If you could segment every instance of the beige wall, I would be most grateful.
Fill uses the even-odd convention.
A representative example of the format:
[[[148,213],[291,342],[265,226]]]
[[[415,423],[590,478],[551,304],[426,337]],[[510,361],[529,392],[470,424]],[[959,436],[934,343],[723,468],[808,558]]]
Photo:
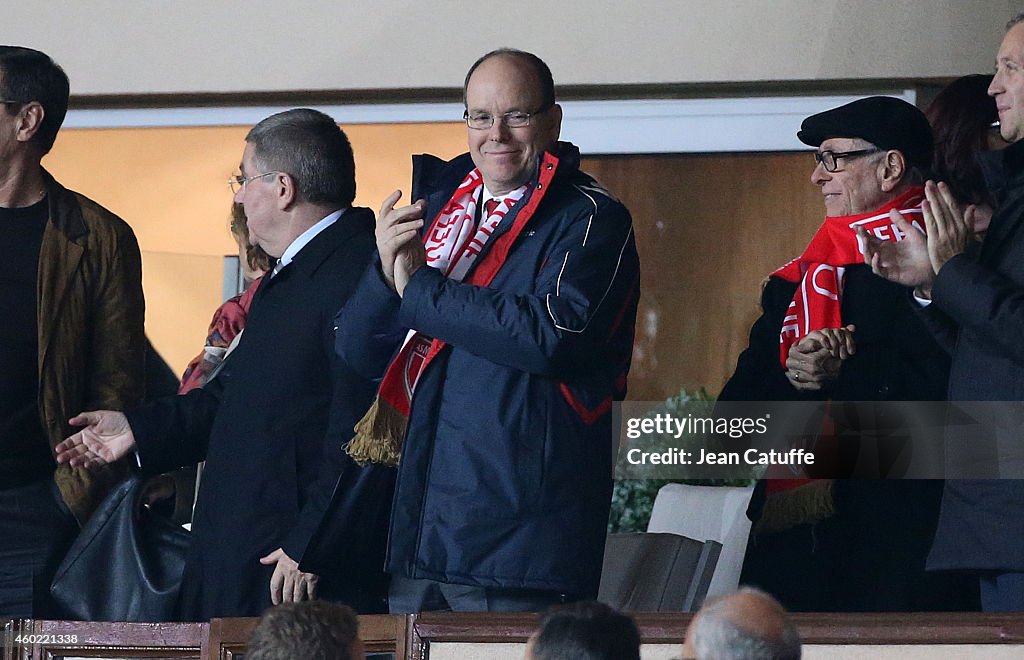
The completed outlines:
[[[231,126],[211,128],[97,129],[62,130],[44,165],[66,186],[83,193],[120,215],[135,229],[143,255],[143,281],[147,304],[147,332],[156,348],[178,374],[202,348],[210,318],[221,301],[223,256],[238,253],[227,227],[232,196],[226,182],[231,173],[236,171],[248,127]],[[464,150],[466,128],[461,124],[350,125],[345,127],[355,151],[358,186],[356,204],[377,210],[383,198],[398,187],[408,194],[411,175],[410,153],[430,153],[449,158]]]
[[[67,68],[76,95],[424,88],[458,86],[470,61],[499,43],[534,50],[550,62],[559,84],[688,83],[858,79],[921,79],[988,70],[1005,23],[1017,6],[1010,0],[977,3],[924,0],[896,3],[886,0],[789,0],[725,2],[682,0],[559,3],[548,0],[520,0],[510,12],[508,3],[413,2],[394,0],[209,2],[205,0],[96,0],[86,3],[39,0],[7,4],[0,28],[0,43],[19,43],[46,50]],[[60,180],[118,212],[135,228],[143,248],[149,331],[157,347],[178,372],[201,345],[210,315],[220,300],[222,256],[235,250],[225,227],[230,196],[224,181],[238,162],[246,126],[202,128],[64,129],[46,164]],[[463,149],[465,129],[460,124],[346,125],[356,151],[361,204],[376,209],[386,193],[409,184],[409,153],[427,152],[449,157]]]
[[[1021,3],[1010,0],[955,2],[948,0],[788,0],[724,2],[701,0],[574,1],[520,0],[516,3],[386,0],[321,0],[217,2],[206,0],[97,0],[75,3],[56,0],[6,3],[0,41],[34,46],[50,53],[69,70],[75,94],[96,94],[388,89],[458,86],[469,62],[499,44],[533,50],[549,61],[559,84],[686,83],[943,77],[988,70],[1005,22]]]

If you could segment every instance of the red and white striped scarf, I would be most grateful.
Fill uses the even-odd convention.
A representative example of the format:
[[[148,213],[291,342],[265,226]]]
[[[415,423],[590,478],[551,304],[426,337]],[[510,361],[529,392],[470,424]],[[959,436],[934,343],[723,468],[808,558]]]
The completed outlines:
[[[356,426],[356,435],[346,448],[349,455],[359,463],[373,462],[391,465],[397,464],[415,386],[426,364],[433,339],[410,329],[399,353],[388,366],[371,409]],[[447,278],[462,282],[507,213],[525,194],[527,186],[523,186],[505,195],[477,227],[476,219],[484,188],[481,173],[475,168],[460,185],[433,221],[424,237],[427,266],[441,271]]]
[[[923,196],[923,187],[914,187],[905,194],[872,212],[858,215],[827,217],[801,256],[789,262],[770,274],[792,282],[799,282],[798,288],[787,310],[780,332],[780,361],[784,369],[791,346],[814,330],[842,327],[841,307],[845,266],[863,262],[855,228],[859,226],[882,240],[902,240],[904,234],[889,218],[890,209],[898,209],[911,224],[923,233],[924,225],[920,207]]]
[[[918,230],[924,233],[924,224],[920,206],[924,193],[922,187],[914,187],[905,194],[872,212],[858,215],[827,217],[801,256],[789,262],[770,275],[800,283],[785,315],[780,332],[780,361],[784,370],[790,347],[811,332],[818,329],[842,327],[841,309],[845,266],[863,262],[855,228],[859,226],[882,240],[903,240],[904,233],[889,218],[889,210],[896,209]],[[832,479],[808,479],[804,470],[793,472],[788,466],[769,469],[766,487],[767,499],[756,529],[758,533],[782,530],[799,523],[811,523],[833,514]],[[818,438],[832,438],[836,432],[827,408]]]
[[[477,210],[481,202],[483,187],[482,176],[478,169],[473,169],[456,190],[453,196],[437,215],[424,237],[427,266],[440,270],[449,280],[462,281],[503,218],[525,193],[526,185],[507,194],[490,214],[482,218],[478,227],[476,222]],[[411,329],[399,355],[390,366],[381,387],[382,395],[392,369],[401,374],[404,394],[389,402],[407,416],[412,394],[424,364],[432,339]]]
[[[475,220],[483,189],[482,177],[478,169],[474,169],[456,190],[451,199],[441,210],[424,237],[427,265],[440,270],[449,278],[458,281],[462,280],[505,215],[525,193],[526,185],[507,194],[499,203],[493,212],[483,218],[478,227]]]

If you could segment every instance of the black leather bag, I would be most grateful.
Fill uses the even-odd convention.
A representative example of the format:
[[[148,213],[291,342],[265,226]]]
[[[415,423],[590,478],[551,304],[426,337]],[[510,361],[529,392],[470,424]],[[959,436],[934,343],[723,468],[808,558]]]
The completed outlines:
[[[58,569],[50,593],[68,617],[90,621],[158,622],[174,620],[185,560],[190,540],[188,531],[141,505],[143,478],[132,475],[112,491],[85,525]]]

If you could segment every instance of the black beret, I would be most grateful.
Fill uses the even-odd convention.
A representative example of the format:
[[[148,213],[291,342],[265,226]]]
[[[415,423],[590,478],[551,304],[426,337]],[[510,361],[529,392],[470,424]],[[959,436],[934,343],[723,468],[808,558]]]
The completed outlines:
[[[811,116],[803,121],[797,136],[803,143],[816,147],[829,138],[861,138],[882,149],[900,151],[911,164],[927,167],[931,164],[933,151],[933,140],[931,128],[924,114],[915,106],[897,98],[882,96],[864,98]]]

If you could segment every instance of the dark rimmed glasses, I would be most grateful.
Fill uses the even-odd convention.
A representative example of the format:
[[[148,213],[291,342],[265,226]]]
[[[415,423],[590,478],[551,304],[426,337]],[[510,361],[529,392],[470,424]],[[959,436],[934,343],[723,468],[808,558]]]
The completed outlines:
[[[876,147],[867,149],[855,150],[843,152],[835,152],[828,150],[813,153],[816,163],[821,163],[826,171],[831,173],[838,171],[838,161],[841,159],[848,159],[860,157],[871,154],[884,151]]]

